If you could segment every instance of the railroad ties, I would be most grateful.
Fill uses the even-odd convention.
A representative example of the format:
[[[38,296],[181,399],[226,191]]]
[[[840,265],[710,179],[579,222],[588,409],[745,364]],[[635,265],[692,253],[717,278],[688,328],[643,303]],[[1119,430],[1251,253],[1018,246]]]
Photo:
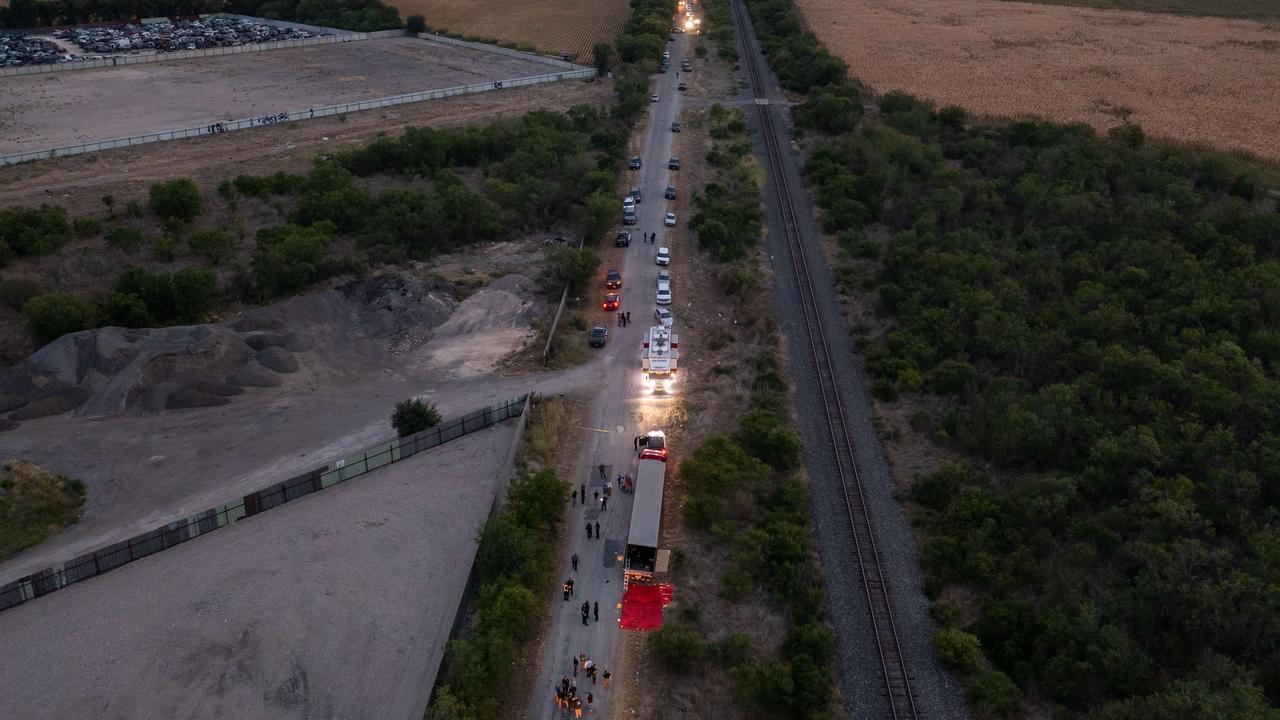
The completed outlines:
[[[767,171],[781,208],[784,230],[803,310],[805,325],[814,361],[843,496],[881,669],[884,693],[888,700],[888,717],[894,720],[917,720],[922,717],[917,707],[895,625],[888,584],[885,580],[874,529],[866,503],[827,342],[820,316],[818,302],[801,242],[786,175],[782,170],[780,144],[774,132],[770,108],[755,54],[749,46],[741,59],[746,66],[768,158]],[[742,0],[731,0],[734,15],[744,34],[749,25]]]

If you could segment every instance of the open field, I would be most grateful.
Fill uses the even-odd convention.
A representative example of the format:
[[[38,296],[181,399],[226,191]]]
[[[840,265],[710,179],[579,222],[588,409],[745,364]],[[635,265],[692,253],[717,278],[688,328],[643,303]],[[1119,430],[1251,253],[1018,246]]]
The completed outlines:
[[[1025,0],[1031,2],[1055,5],[1064,5],[1116,10],[1128,10],[1148,12],[1160,12],[1189,15],[1262,19],[1280,17],[1280,4],[1271,0]]]
[[[545,74],[555,70],[542,62],[408,38],[391,38],[168,63],[143,64],[106,69],[0,79],[0,93],[6,98],[0,109],[0,155],[200,126],[219,121],[253,117],[440,88]]]
[[[84,719],[185,718],[402,718],[421,715],[475,554],[477,531],[487,516],[497,476],[514,435],[513,420],[469,436],[109,573],[0,614],[0,646],[5,647],[4,672],[0,674],[0,717]]]
[[[601,0],[584,4],[565,0],[522,0],[518,3],[507,0],[391,0],[390,4],[398,8],[402,17],[421,14],[432,29],[525,44],[550,54],[577,53],[578,61],[590,64],[592,45],[602,42],[611,43],[631,13],[627,0]]]
[[[1104,130],[1129,119],[1154,136],[1280,159],[1280,31],[1280,26],[1252,21],[1125,12],[984,0],[798,0],[798,5],[817,37],[849,63],[852,73],[878,92],[902,89],[941,104],[956,104],[978,114],[1039,117],[1056,120],[1085,122]]]

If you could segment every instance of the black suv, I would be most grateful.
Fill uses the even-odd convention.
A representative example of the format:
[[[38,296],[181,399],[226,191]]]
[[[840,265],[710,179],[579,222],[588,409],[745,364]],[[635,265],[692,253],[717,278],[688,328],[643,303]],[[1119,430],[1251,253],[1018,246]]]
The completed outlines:
[[[622,277],[618,270],[614,269],[611,269],[607,272],[605,284],[608,289],[619,289],[622,285]]]
[[[664,197],[667,199],[676,199],[677,195],[677,189],[673,186],[667,186],[664,193]]]
[[[589,333],[589,345],[592,347],[604,347],[606,343],[608,334],[605,326],[597,325]]]
[[[673,156],[669,161],[668,166],[669,170],[678,170],[680,166],[679,160]]]
[[[630,158],[629,165],[630,169],[637,170],[641,168],[641,157],[637,155]]]
[[[615,238],[615,247],[629,247],[631,240],[631,233],[628,231],[619,231]]]

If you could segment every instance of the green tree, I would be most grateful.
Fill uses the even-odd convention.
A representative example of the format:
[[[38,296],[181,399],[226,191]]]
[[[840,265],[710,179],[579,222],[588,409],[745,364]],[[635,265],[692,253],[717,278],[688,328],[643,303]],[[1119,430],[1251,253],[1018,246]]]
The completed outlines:
[[[254,280],[260,294],[267,298],[299,290],[307,284],[321,278],[324,264],[327,257],[332,226],[324,222],[307,228],[291,224],[262,229],[257,232],[257,246],[251,262]]]
[[[434,404],[424,401],[420,398],[412,398],[397,403],[392,418],[392,424],[399,436],[403,437],[417,433],[435,426],[441,421],[441,416]]]
[[[934,647],[943,663],[960,670],[971,672],[981,668],[983,657],[980,643],[977,637],[967,632],[954,628],[941,628],[936,631],[933,640]]]
[[[547,252],[547,275],[551,287],[557,288],[567,285],[572,295],[579,296],[585,291],[594,279],[599,265],[599,257],[592,247],[577,248],[565,246],[551,247]]]
[[[417,35],[427,31],[427,26],[423,16],[414,14],[408,17],[405,23],[405,28],[410,34]]]
[[[143,240],[142,232],[138,229],[127,225],[117,224],[110,227],[105,234],[105,241],[109,247],[128,253],[136,252],[141,247]]]
[[[99,308],[92,300],[68,293],[50,293],[30,299],[23,307],[23,314],[26,319],[29,330],[39,343],[43,345],[53,341],[65,334],[98,327],[100,316]]]
[[[190,222],[202,212],[202,200],[199,190],[194,181],[188,178],[182,178],[151,185],[149,190],[150,206],[153,212],[161,219]]]
[[[669,671],[682,673],[690,671],[702,660],[706,648],[697,630],[684,623],[675,622],[666,624],[650,636],[650,647],[661,664]]]
[[[188,246],[191,253],[211,264],[217,264],[231,256],[234,250],[235,244],[231,234],[224,230],[218,229],[195,232],[188,239]]]
[[[612,46],[606,43],[598,43],[593,46],[592,50],[594,66],[599,74],[603,76],[610,72],[612,66],[614,55],[614,50]]]

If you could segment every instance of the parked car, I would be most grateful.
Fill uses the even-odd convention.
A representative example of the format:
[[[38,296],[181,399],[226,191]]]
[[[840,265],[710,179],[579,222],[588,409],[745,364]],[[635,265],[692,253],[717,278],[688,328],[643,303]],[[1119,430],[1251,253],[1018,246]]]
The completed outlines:
[[[623,199],[623,209],[624,213],[635,213],[635,201],[633,197],[628,196]]]
[[[672,212],[667,212],[664,218],[664,225],[670,227],[676,225],[677,221],[676,215]]]
[[[672,303],[672,299],[670,287],[668,283],[659,283],[657,287],[656,296],[656,303],[659,305],[669,305]]]
[[[667,199],[671,199],[673,200],[677,198],[677,191],[675,186],[667,186],[664,192],[664,197]]]
[[[635,225],[637,222],[636,212],[624,212],[623,217],[623,225]]]
[[[606,343],[608,335],[607,329],[603,325],[598,325],[589,330],[589,345],[592,347],[604,347]]]
[[[650,101],[651,103],[655,103],[659,102],[659,96],[656,94],[654,94],[650,96]]]
[[[687,58],[682,60],[682,70],[687,72],[691,71],[691,63]]]
[[[671,127],[671,131],[674,133],[679,133],[681,130],[678,122],[672,122]]]
[[[622,277],[619,271],[615,269],[611,269],[607,272],[605,284],[608,289],[619,289],[622,285]]]
[[[678,170],[680,166],[679,160],[675,157],[669,158],[668,168],[671,170]]]
[[[629,197],[633,198],[636,204],[642,203],[642,195],[640,187],[632,187],[629,193]]]
[[[659,284],[664,283],[670,283],[670,275],[669,271],[664,269],[659,271],[657,281]]]
[[[641,168],[641,156],[637,155],[631,157],[629,163],[629,168],[633,170],[637,170]]]
[[[675,40],[675,36],[674,33],[669,33],[669,41],[673,41]]]
[[[631,233],[628,231],[620,231],[616,234],[615,241],[615,247],[629,247],[631,240]]]
[[[686,91],[687,89],[687,83],[683,81],[681,81],[678,85],[678,90],[681,91]]]
[[[674,322],[674,317],[670,310],[664,307],[660,307],[655,310],[654,316],[655,320],[659,325],[667,327],[672,327]]]
[[[658,247],[656,254],[656,264],[660,266],[670,266],[670,252],[668,247]]]
[[[620,305],[620,299],[618,293],[611,293],[604,296],[602,303],[602,309],[608,311],[615,311],[619,309]]]

